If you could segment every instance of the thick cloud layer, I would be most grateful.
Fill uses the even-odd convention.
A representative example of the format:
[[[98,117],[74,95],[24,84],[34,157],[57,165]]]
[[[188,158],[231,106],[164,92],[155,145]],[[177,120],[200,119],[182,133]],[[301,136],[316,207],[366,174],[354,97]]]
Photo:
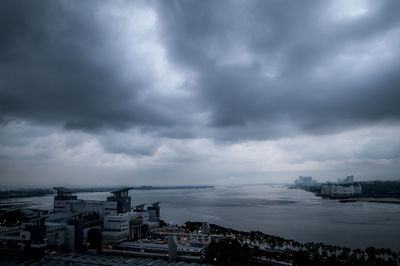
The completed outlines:
[[[104,128],[122,129],[137,125],[147,125],[166,126],[176,123],[174,115],[167,116],[163,111],[164,104],[157,105],[143,93],[152,86],[151,66],[146,70],[146,60],[142,62],[139,54],[136,62],[129,62],[129,66],[126,65],[126,51],[122,50],[113,35],[116,31],[114,23],[101,20],[108,18],[100,16],[102,12],[95,2],[80,3],[74,2],[43,1],[39,3],[26,3],[22,1],[5,1],[1,10],[1,64],[0,74],[2,78],[1,85],[0,104],[3,120],[9,117],[30,120],[40,123],[61,124],[67,128],[75,128],[89,130]],[[132,48],[135,51],[135,43]]]
[[[246,179],[262,180],[266,164],[273,174],[286,180],[297,171],[318,171],[322,175],[335,172],[332,165],[345,170],[350,159],[352,166],[357,161],[360,168],[385,160],[392,168],[386,175],[393,179],[400,148],[396,135],[400,127],[400,1],[346,1],[323,2],[263,1],[163,1],[152,2],[44,1],[37,2],[5,1],[0,3],[0,99],[1,147],[8,151],[0,156],[1,183],[7,183],[14,175],[26,176],[15,169],[27,167],[25,157],[59,159],[49,147],[43,147],[41,140],[57,135],[57,152],[68,152],[71,148],[68,143],[75,143],[99,154],[85,164],[104,165],[104,160],[138,160],[154,170],[140,173],[154,179],[171,171],[169,176],[184,178],[195,169],[199,175],[186,183],[202,183],[200,175],[218,175],[222,179],[239,175]],[[318,149],[325,140],[352,133],[350,139],[355,140],[359,130],[385,132],[385,138],[377,140],[369,137],[351,153],[344,152],[345,146],[340,140],[334,156],[322,156]],[[260,147],[271,146],[282,158],[263,163],[262,148],[253,148],[264,166],[249,164],[235,171],[228,170],[230,163],[247,160],[230,156],[238,144],[243,149],[255,141]],[[225,168],[205,171],[201,169],[209,161],[224,156],[233,160],[222,164]],[[288,138],[312,148],[296,145],[280,146]],[[137,166],[137,162],[115,166],[125,170]],[[328,168],[317,166],[322,160],[331,164]],[[39,153],[32,143],[41,142]],[[16,136],[9,133],[21,127]],[[296,168],[291,166],[299,163],[304,165]],[[298,154],[296,158],[290,156],[291,152]],[[92,177],[98,172],[94,166]]]
[[[400,17],[396,15],[400,8],[399,1],[385,1],[380,4],[363,2],[366,6],[357,7],[366,13],[355,16],[350,12],[362,12],[355,10],[337,10],[325,3],[295,3],[284,1],[268,1],[226,4],[219,2],[208,1],[195,4],[172,3],[159,7],[165,43],[169,50],[170,59],[184,68],[188,66],[197,78],[196,89],[206,107],[210,109],[210,126],[216,127],[231,128],[240,136],[244,127],[257,127],[265,130],[248,130],[245,137],[265,138],[286,135],[287,128],[281,124],[289,124],[292,129],[314,134],[325,133],[386,119],[398,119],[400,115],[400,85],[399,70]]]

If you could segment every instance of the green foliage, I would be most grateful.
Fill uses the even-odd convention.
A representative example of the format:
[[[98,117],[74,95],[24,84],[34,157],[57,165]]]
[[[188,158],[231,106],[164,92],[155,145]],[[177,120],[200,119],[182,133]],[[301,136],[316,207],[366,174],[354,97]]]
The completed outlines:
[[[242,246],[237,239],[224,239],[217,242],[212,241],[208,246],[206,252],[206,261],[209,263],[219,265],[249,265],[250,261],[251,250],[246,244]]]
[[[313,242],[305,243],[301,243],[283,238],[262,233],[258,231],[244,232],[211,224],[211,230],[213,233],[232,234],[232,237],[223,239],[217,242],[212,241],[208,246],[206,250],[206,262],[215,265],[258,265],[273,264],[277,261],[291,263],[294,265],[389,265],[396,265],[396,260],[400,260],[398,253],[384,248],[379,249],[372,247],[367,248],[365,251],[358,249],[353,250],[347,247],[328,245]],[[256,245],[247,246],[246,241],[268,244],[270,248],[261,249]],[[185,226],[193,230],[197,230],[201,227],[201,223],[187,222]]]
[[[372,181],[370,182],[361,182],[362,190],[362,192],[364,196],[400,196],[400,181]]]

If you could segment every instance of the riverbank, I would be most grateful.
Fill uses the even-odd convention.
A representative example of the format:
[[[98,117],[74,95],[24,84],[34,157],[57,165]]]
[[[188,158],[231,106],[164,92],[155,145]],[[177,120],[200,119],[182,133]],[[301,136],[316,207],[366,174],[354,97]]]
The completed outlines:
[[[366,197],[363,197],[359,198],[352,198],[342,199],[338,201],[344,203],[353,202],[368,202],[385,203],[400,204],[400,198],[380,198]]]
[[[20,189],[0,189],[0,200],[11,199],[24,198],[37,197],[51,195],[55,193],[53,188],[22,188]],[[130,189],[139,191],[144,190],[176,190],[178,189],[185,190],[192,189],[190,190],[203,189],[214,189],[214,186],[206,185],[193,185],[191,186],[140,186],[132,187]],[[86,188],[72,188],[71,190],[75,193],[81,193],[104,192],[108,192],[122,188],[118,186],[119,187],[108,187]]]

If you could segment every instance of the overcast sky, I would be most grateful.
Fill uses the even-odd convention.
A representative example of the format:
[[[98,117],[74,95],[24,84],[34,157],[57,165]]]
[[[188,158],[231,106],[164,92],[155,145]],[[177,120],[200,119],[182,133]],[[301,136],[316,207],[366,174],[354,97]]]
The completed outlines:
[[[300,175],[310,175],[322,181],[354,175],[356,180],[400,179],[400,1],[274,1],[10,1],[0,1],[0,185],[168,185],[290,182]]]

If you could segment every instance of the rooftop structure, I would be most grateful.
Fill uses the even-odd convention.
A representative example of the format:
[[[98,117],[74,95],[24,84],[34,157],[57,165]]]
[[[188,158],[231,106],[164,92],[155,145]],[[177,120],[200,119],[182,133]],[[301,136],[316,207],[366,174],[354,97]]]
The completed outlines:
[[[174,255],[173,257],[180,260],[199,261],[201,260],[204,252],[204,247],[199,247],[178,245],[175,239],[175,236],[172,235],[167,238],[169,239],[173,239],[173,241],[163,243],[141,242],[130,242],[126,241],[116,245],[114,249],[103,249],[103,253],[120,254],[140,256],[143,256],[155,258],[169,259],[169,256]]]
[[[133,187],[125,187],[127,188],[123,188],[116,190],[115,190],[111,192],[114,196],[115,197],[128,197],[129,195],[129,190],[133,189]]]
[[[354,176],[352,175],[350,176],[348,176],[342,180],[341,181],[340,183],[345,184],[349,184],[354,183]]]
[[[140,212],[144,211],[144,208],[145,204],[142,204],[135,206],[134,211],[136,212]]]
[[[57,191],[57,195],[60,196],[69,196],[73,194],[74,192],[74,191],[64,187],[53,187],[55,188],[53,189]]]
[[[67,202],[73,200],[77,200],[77,196],[72,194],[74,193],[74,191],[64,187],[54,187],[55,191],[56,189],[57,194],[54,198],[54,212],[65,212],[67,208]]]
[[[117,212],[119,213],[123,213],[127,212],[131,210],[131,198],[129,195],[129,190],[133,189],[131,188],[133,187],[125,187],[127,188],[123,188],[110,192],[114,195],[110,197],[107,197],[107,201],[112,201],[117,202]]]
[[[153,205],[148,207],[147,208],[147,209],[149,213],[149,221],[152,222],[157,223],[157,227],[158,227],[160,220],[160,208],[159,204],[162,202],[156,202],[150,205]]]

